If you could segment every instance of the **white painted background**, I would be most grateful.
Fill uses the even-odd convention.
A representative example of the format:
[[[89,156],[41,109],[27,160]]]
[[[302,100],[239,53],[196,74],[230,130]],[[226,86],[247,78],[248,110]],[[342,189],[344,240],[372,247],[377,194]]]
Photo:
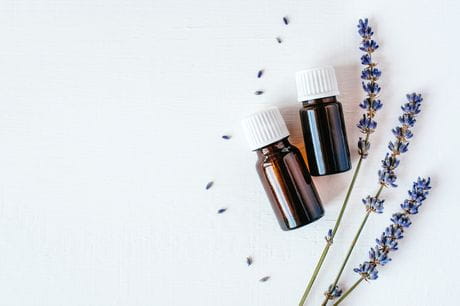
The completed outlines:
[[[372,140],[371,156],[365,163],[345,221],[308,305],[317,305],[338,264],[364,211],[359,199],[376,189],[376,172],[406,92],[421,91],[426,98],[408,154],[404,156],[398,172],[400,188],[385,192],[387,212],[371,219],[342,281],[348,286],[356,277],[350,268],[366,258],[368,248],[387,223],[414,178],[421,174],[433,176],[434,190],[391,263],[381,271],[381,278],[358,289],[344,305],[394,305],[409,306],[454,305],[460,297],[458,275],[459,240],[456,231],[460,207],[457,199],[459,167],[459,86],[458,39],[460,4],[455,0],[381,1],[215,1],[129,1],[125,0],[49,1],[4,0],[0,8],[0,306],[209,305],[296,305],[321,249],[326,230],[332,226],[352,172],[315,179],[327,213],[319,222],[292,232],[280,231],[254,169],[255,154],[249,151],[239,128],[240,117],[270,103],[282,107],[295,143],[301,145],[295,90],[294,73],[303,68],[324,64],[335,65],[353,153],[358,134],[355,123],[360,115],[359,40],[355,26],[359,17],[370,17],[381,47],[376,55],[384,74],[382,80],[384,109],[378,115],[379,128]],[[246,267],[245,256],[253,256],[254,265]],[[204,187],[209,180],[215,180],[213,188],[205,192]],[[292,22],[286,27],[281,20],[287,14]],[[263,96],[252,95],[258,88],[267,91]],[[255,75],[262,67],[266,73],[260,80]],[[257,281],[268,274],[272,278],[264,284]],[[234,136],[229,142],[220,138],[224,133]],[[223,215],[215,214],[222,207],[229,208]],[[285,42],[277,44],[274,37],[281,36]]]

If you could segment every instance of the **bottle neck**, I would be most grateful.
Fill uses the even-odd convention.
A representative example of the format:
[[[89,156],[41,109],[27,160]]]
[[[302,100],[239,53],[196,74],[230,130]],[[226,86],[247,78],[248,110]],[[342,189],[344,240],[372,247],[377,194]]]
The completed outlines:
[[[326,103],[337,102],[336,96],[332,96],[328,97],[325,97],[317,99],[314,99],[302,101],[303,108],[304,107],[305,107],[317,104]]]
[[[273,154],[275,154],[291,146],[290,142],[288,140],[288,136],[276,142],[256,150],[257,153],[259,157],[263,156],[267,156]]]

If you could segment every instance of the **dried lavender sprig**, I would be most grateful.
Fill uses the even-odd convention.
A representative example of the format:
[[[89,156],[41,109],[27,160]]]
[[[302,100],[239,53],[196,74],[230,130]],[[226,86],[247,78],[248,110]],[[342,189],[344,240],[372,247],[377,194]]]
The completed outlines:
[[[374,118],[377,111],[382,108],[383,104],[377,97],[381,89],[377,82],[381,75],[381,71],[375,67],[378,65],[372,60],[372,55],[379,45],[372,38],[374,33],[368,23],[367,17],[365,20],[359,19],[358,32],[362,39],[359,49],[366,53],[361,57],[361,63],[365,66],[361,74],[363,89],[366,94],[366,98],[361,102],[360,107],[366,110],[358,124],[358,127],[365,135],[364,139],[360,137],[358,143],[358,151],[360,156],[353,174],[350,184],[348,188],[340,211],[333,229],[329,230],[326,240],[326,244],[318,261],[301,299],[299,305],[302,306],[305,302],[308,296],[332,244],[335,235],[339,228],[351,194],[361,167],[362,162],[368,155],[370,147],[369,136],[375,131],[377,124]]]
[[[377,67],[377,63],[373,60],[372,55],[379,46],[377,42],[373,38],[374,33],[368,22],[367,18],[359,20],[358,28],[358,32],[362,39],[359,49],[365,53],[361,58],[361,64],[365,66],[361,72],[362,86],[366,96],[359,106],[366,111],[366,112],[356,125],[365,136],[364,138],[359,137],[358,146],[358,152],[361,158],[367,158],[370,147],[369,137],[375,130],[377,126],[377,123],[374,119],[376,112],[383,107],[383,103],[378,98],[381,88],[377,82],[381,76],[382,72]]]
[[[398,240],[402,239],[405,231],[412,223],[409,216],[417,214],[420,207],[426,199],[430,189],[430,178],[418,178],[413,184],[412,189],[408,191],[409,197],[403,201],[401,205],[402,211],[396,213],[391,217],[392,224],[386,227],[380,238],[376,239],[376,246],[371,248],[369,252],[369,260],[364,262],[353,270],[360,275],[359,280],[333,305],[339,305],[359,284],[363,280],[374,280],[378,278],[378,273],[377,266],[383,266],[392,260],[389,256],[390,252],[398,250]]]
[[[416,120],[416,116],[421,112],[421,104],[423,100],[421,94],[412,93],[406,95],[408,102],[401,106],[403,113],[399,118],[400,125],[394,128],[391,132],[395,135],[395,140],[391,141],[388,146],[389,151],[382,162],[382,168],[378,173],[380,184],[385,186],[398,187],[395,183],[396,179],[395,169],[397,168],[400,162],[398,156],[408,151],[409,141],[407,141],[413,137],[413,132],[409,129],[415,126]]]
[[[421,112],[421,103],[423,99],[420,94],[413,93],[406,95],[408,102],[400,106],[403,112],[399,119],[400,125],[392,130],[395,140],[391,141],[388,146],[389,152],[382,161],[382,168],[378,172],[378,182],[379,186],[378,190],[374,196],[369,195],[362,200],[366,212],[363,219],[339,269],[337,276],[331,286],[335,287],[338,283],[351,255],[365,225],[371,213],[383,213],[383,208],[384,200],[380,199],[380,195],[384,187],[398,187],[395,183],[397,178],[395,170],[399,165],[400,161],[397,157],[401,154],[407,152],[409,143],[408,139],[412,138],[413,134],[409,129],[415,125],[416,121],[415,116]]]

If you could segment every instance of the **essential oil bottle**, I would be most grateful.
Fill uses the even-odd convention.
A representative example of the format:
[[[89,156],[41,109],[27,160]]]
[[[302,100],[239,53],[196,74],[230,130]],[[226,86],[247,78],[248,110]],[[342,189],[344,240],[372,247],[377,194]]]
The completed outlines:
[[[321,202],[305,163],[299,150],[288,141],[289,132],[278,108],[272,107],[266,110],[251,115],[243,120],[242,125],[251,149],[257,153],[258,158],[256,168],[281,228],[287,231],[306,225],[322,217],[324,212]]]
[[[320,176],[344,172],[351,168],[350,154],[347,139],[342,107],[341,103],[337,101],[336,97],[339,93],[334,68],[329,66],[325,66],[297,72],[296,77],[298,100],[303,106],[300,110],[300,116],[309,170],[312,176]]]

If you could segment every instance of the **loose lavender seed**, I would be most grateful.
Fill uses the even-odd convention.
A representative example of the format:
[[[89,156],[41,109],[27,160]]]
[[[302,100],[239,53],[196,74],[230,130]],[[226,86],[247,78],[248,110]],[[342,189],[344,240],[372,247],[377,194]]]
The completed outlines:
[[[211,182],[208,182],[205,188],[207,190],[211,188],[213,186],[214,182],[213,181],[209,181]]]
[[[250,256],[249,255],[246,259],[246,262],[248,266],[252,265],[253,261],[253,258]]]
[[[217,213],[220,214],[224,213],[227,209],[228,208],[222,208],[218,210]]]
[[[257,78],[261,78],[264,72],[264,70],[259,70],[257,76]]]
[[[223,135],[222,138],[226,140],[232,139],[231,138],[231,136],[229,135]]]
[[[281,44],[282,43],[282,39],[279,37],[276,38],[277,42]]]
[[[269,280],[270,278],[270,276],[266,276],[262,278],[258,281],[262,282],[265,282]]]
[[[255,91],[254,94],[257,95],[261,95],[265,92],[261,90],[257,90],[259,91]]]
[[[290,24],[289,23],[289,20],[287,16],[285,16],[284,18],[283,16],[283,21],[285,24],[286,25]]]

